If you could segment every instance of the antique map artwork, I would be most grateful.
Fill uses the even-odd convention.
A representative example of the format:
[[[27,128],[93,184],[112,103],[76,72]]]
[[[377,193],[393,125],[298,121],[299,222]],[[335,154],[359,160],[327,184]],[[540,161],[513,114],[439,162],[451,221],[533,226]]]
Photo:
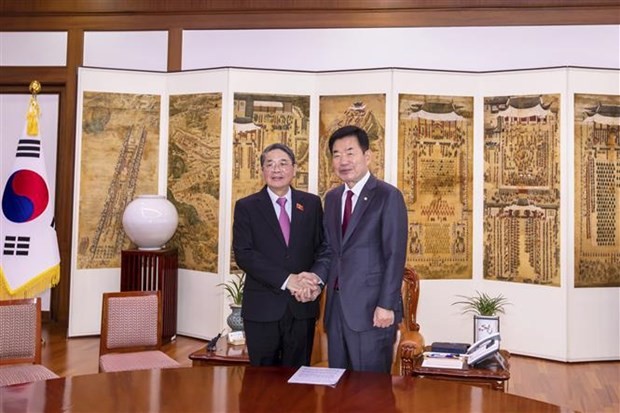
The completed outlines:
[[[560,119],[559,106],[560,94],[542,95],[484,97],[484,216],[483,233],[484,255],[484,278],[499,280],[560,286],[559,264],[560,260]]]
[[[403,193],[408,212],[409,229],[407,265],[413,267],[422,279],[461,279],[472,278],[472,172],[473,150],[473,97],[440,96],[401,94],[399,98],[398,163],[398,186]]]
[[[220,150],[222,105],[222,93],[204,94],[171,95],[169,107],[168,180],[168,199],[176,206],[179,216],[179,223],[176,233],[170,243],[178,248],[179,267],[196,271],[218,273],[219,210],[220,192]]]
[[[309,147],[309,113],[310,96],[249,94],[235,93],[234,98],[232,195],[232,207],[240,199],[258,191],[265,185],[260,164],[260,155],[267,146],[274,143],[283,143],[290,147],[295,154],[297,166],[296,175],[292,182],[292,186],[297,189],[307,191],[308,187]],[[231,255],[231,269],[236,271],[236,265]]]
[[[318,195],[322,197],[331,189],[341,184],[340,180],[332,171],[331,157],[328,146],[329,138],[334,131],[343,126],[354,125],[364,129],[368,135],[372,154],[371,159],[370,170],[376,177],[383,179],[384,174],[385,144],[385,138],[386,94],[371,94],[367,95],[321,96],[319,106],[320,113],[319,118],[319,166]]]
[[[157,193],[160,111],[160,96],[153,95],[91,92],[83,92],[83,103],[79,202],[78,211],[78,244],[77,269],[120,267],[121,250],[129,247],[130,243],[122,228],[122,216],[126,205],[138,195]]]
[[[575,94],[574,99],[575,118],[574,123],[575,149],[575,266],[574,282],[575,287],[620,287],[620,119],[620,95],[601,95]]]

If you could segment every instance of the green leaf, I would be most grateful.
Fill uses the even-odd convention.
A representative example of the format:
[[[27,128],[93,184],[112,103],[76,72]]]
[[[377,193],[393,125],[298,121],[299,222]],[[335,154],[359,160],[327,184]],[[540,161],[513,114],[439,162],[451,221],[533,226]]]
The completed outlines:
[[[232,274],[235,278],[225,283],[220,283],[216,285],[221,287],[227,292],[228,296],[235,305],[241,305],[243,300],[243,291],[245,283],[245,273],[240,274]]]
[[[462,300],[451,303],[453,305],[461,305],[463,314],[470,313],[485,316],[494,316],[505,312],[505,306],[511,304],[501,293],[498,296],[492,297],[486,293],[481,293],[476,290],[476,295],[472,296],[456,295],[464,300]]]

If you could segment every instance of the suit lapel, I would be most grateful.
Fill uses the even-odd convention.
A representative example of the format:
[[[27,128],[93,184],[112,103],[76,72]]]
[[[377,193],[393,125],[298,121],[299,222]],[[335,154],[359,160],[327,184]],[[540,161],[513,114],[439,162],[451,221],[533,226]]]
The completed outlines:
[[[336,198],[336,207],[334,210],[334,212],[330,218],[332,221],[332,228],[336,228],[336,237],[333,238],[337,241],[339,246],[342,246],[343,242],[343,238],[341,229],[342,227],[342,195],[345,189],[345,185],[343,183],[333,194]]]
[[[274,207],[267,191],[266,185],[259,193],[257,199],[258,209],[264,217],[267,224],[285,247],[286,245],[279,223],[275,213]]]
[[[362,219],[368,208],[375,194],[376,180],[372,174],[364,186],[356,203],[348,225],[347,230],[342,241],[344,246]],[[339,199],[342,200],[342,195]]]

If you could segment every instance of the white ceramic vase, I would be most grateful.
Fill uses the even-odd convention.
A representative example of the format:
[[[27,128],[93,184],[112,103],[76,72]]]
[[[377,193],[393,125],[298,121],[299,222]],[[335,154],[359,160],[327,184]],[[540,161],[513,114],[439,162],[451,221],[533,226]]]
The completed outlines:
[[[160,249],[171,239],[175,232],[178,224],[178,214],[175,206],[162,195],[139,195],[132,201],[127,206],[123,214],[122,223],[125,232],[132,242],[134,242],[140,250],[156,250]]]

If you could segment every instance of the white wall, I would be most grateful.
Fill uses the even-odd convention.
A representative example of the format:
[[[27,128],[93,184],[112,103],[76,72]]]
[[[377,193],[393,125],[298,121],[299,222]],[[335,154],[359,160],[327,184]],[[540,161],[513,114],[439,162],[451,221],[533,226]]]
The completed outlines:
[[[0,66],[65,66],[67,55],[67,32],[0,32]]]
[[[168,36],[167,31],[129,32],[84,32],[84,66],[143,70],[166,71],[167,67]]]
[[[616,25],[594,26],[452,27],[434,28],[300,29],[276,30],[209,30],[183,31],[183,70],[228,66],[298,70],[350,70],[370,68],[395,67],[441,70],[462,70],[485,71],[573,65],[591,67],[620,67],[620,26]]]

